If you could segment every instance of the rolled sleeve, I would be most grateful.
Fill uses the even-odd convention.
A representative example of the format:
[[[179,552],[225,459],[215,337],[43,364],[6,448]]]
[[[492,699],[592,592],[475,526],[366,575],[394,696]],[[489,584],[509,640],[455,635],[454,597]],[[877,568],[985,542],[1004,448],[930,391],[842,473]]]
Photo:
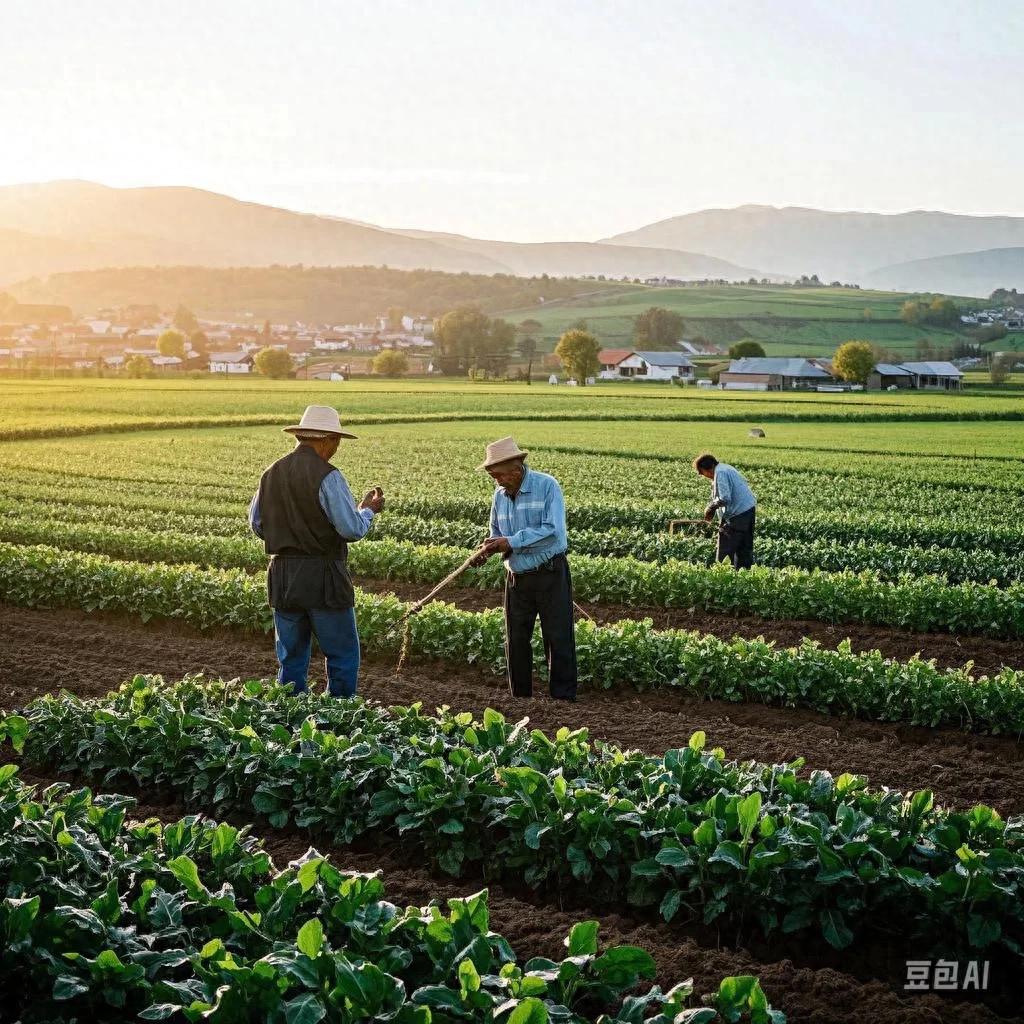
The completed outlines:
[[[320,506],[338,534],[347,541],[356,541],[364,537],[372,524],[374,514],[371,509],[358,509],[346,480],[337,469],[327,475],[321,484],[319,494]]]

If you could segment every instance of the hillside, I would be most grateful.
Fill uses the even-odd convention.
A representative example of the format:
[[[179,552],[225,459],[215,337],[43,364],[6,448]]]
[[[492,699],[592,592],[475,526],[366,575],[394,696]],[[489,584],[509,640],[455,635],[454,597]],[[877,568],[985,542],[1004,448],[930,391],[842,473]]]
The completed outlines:
[[[952,330],[929,327],[909,327],[899,319],[900,307],[908,296],[901,293],[825,288],[779,288],[736,285],[675,288],[639,288],[610,295],[585,295],[548,302],[539,310],[508,309],[501,314],[514,321],[529,315],[542,323],[546,347],[551,348],[562,331],[581,318],[607,348],[632,345],[633,317],[654,304],[677,312],[684,318],[684,336],[688,341],[700,338],[723,347],[747,338],[760,342],[769,355],[827,356],[846,340],[867,340],[896,353],[913,354],[919,340],[927,338],[934,347],[947,347],[963,336]]]
[[[878,281],[871,272],[897,264],[956,253],[1024,245],[1024,217],[982,217],[923,211],[893,214],[824,211],[794,207],[780,208],[748,205],[732,209],[707,210],[668,219],[602,240],[608,243],[698,251],[746,266],[764,267],[788,276],[816,273],[824,280],[837,279],[865,284]],[[952,276],[941,282],[922,277],[917,284],[900,286],[964,294],[977,290],[970,274],[960,278]]]
[[[49,278],[24,281],[5,289],[21,302],[67,304],[77,314],[132,304],[154,304],[163,309],[174,309],[181,302],[201,316],[230,319],[269,318],[278,321],[365,322],[395,306],[410,314],[436,316],[461,303],[476,303],[489,312],[514,307],[526,309],[521,319],[539,310],[541,301],[592,294],[599,287],[603,296],[632,292],[637,286],[551,278],[525,278],[508,275],[475,275],[365,267],[248,267],[228,269],[184,266],[109,269],[52,274]]]
[[[900,289],[910,291],[929,290],[942,291],[964,289],[973,294],[987,295],[999,287],[1020,287],[1024,280],[1024,246],[961,253],[912,261],[883,267],[867,275],[864,281],[875,287]]]
[[[0,187],[0,232],[14,232],[0,244],[0,285],[55,272],[109,267],[202,265],[215,267],[284,265],[331,266],[387,266],[402,269],[423,268],[453,272],[569,275],[725,277],[735,279],[750,277],[751,271],[691,252],[661,252],[592,243],[525,244],[479,241],[452,235],[392,231],[335,217],[293,212],[186,187],[116,188],[79,181]]]

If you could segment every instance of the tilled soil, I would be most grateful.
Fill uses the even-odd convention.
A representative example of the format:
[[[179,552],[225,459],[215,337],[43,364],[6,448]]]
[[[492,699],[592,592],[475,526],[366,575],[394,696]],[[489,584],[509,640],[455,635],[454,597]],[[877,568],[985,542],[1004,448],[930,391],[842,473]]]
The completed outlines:
[[[867,774],[875,785],[933,789],[941,801],[964,806],[983,801],[1011,814],[1024,810],[1023,749],[1013,740],[831,717],[797,710],[701,701],[676,693],[584,692],[576,705],[510,698],[503,680],[470,668],[440,663],[412,664],[397,678],[392,662],[372,661],[365,666],[360,692],[389,704],[421,700],[427,708],[442,704],[478,712],[488,705],[550,731],[562,725],[588,728],[592,736],[657,753],[684,743],[695,729],[704,729],[711,744],[723,746],[730,757],[782,761],[804,756],[808,767]],[[693,936],[658,921],[645,911],[588,907],[582,900],[559,907],[539,902],[529,892],[491,884],[492,927],[507,936],[521,955],[562,956],[561,940],[575,921],[589,917],[601,920],[603,942],[639,944],[654,954],[663,986],[693,975],[698,992],[711,991],[725,974],[758,974],[774,1006],[785,1011],[791,1022],[963,1022],[977,1024],[1003,1019],[986,1007],[931,995],[906,997],[891,963],[881,970],[871,950],[837,956],[811,948],[731,948],[717,945],[713,936]],[[99,695],[137,672],[159,673],[171,679],[196,670],[228,677],[267,676],[276,669],[270,638],[223,630],[202,632],[177,623],[141,623],[122,616],[0,607],[4,624],[0,658],[0,707],[19,707],[38,694],[62,687],[83,695]],[[380,849],[325,849],[339,865],[360,870],[383,870],[392,902],[419,905],[477,891],[484,882],[434,877],[398,844],[386,840]],[[306,851],[310,837],[260,827],[276,860],[282,864]],[[170,819],[184,812],[181,804],[149,803],[139,811]],[[50,781],[33,775],[26,781]]]
[[[932,789],[940,802],[966,807],[982,801],[1007,814],[1024,812],[1024,747],[1013,739],[824,715],[807,710],[701,700],[676,691],[582,691],[579,702],[571,706],[539,695],[531,700],[511,698],[503,678],[468,667],[439,662],[412,662],[396,677],[393,662],[377,659],[363,664],[360,693],[387,704],[421,702],[429,709],[446,704],[458,710],[481,711],[489,705],[516,719],[528,716],[533,725],[551,732],[562,726],[586,727],[592,737],[657,754],[685,744],[694,731],[705,730],[710,745],[723,747],[730,758],[786,762],[802,756],[808,768],[865,774],[874,785],[900,789]],[[0,707],[20,707],[39,694],[65,688],[81,695],[101,695],[138,672],[159,673],[170,679],[198,671],[227,678],[272,676],[277,671],[270,637],[225,630],[200,631],[178,623],[140,621],[122,616],[0,607],[4,642],[0,646]]]
[[[575,922],[586,919],[599,919],[602,947],[621,944],[641,946],[653,955],[658,969],[656,981],[664,989],[691,977],[697,994],[714,992],[723,977],[744,973],[758,976],[774,1008],[784,1011],[790,1024],[959,1024],[988,1024],[1024,1020],[1024,1016],[1000,1014],[987,1005],[931,994],[905,996],[891,963],[881,970],[872,952],[808,954],[806,963],[718,944],[703,937],[702,941],[629,906],[618,912],[589,907],[581,899],[558,907],[491,881],[488,885],[491,928],[507,938],[522,961],[537,955],[559,960],[565,955],[563,940]],[[473,894],[484,886],[482,879],[453,879],[431,873],[416,863],[414,854],[391,841],[375,849],[346,849],[315,841],[306,833],[273,829],[260,822],[256,828],[278,867],[302,856],[312,844],[343,869],[367,872],[382,871],[388,900],[400,906],[423,906]],[[141,819],[154,816],[169,823],[187,812],[182,803],[139,802],[134,815]],[[1003,993],[1015,989],[1015,979],[992,980],[998,1002],[1008,1003]],[[41,785],[66,779],[25,771],[25,782]],[[888,972],[889,982],[871,976]]]
[[[1024,641],[1002,640],[945,633],[919,633],[870,624],[848,623],[833,625],[817,620],[773,620],[755,616],[739,616],[713,613],[697,608],[666,608],[578,602],[587,614],[601,625],[627,619],[651,618],[657,628],[687,629],[714,635],[723,639],[764,637],[781,647],[798,646],[802,639],[809,638],[833,648],[847,637],[855,651],[879,650],[884,656],[899,660],[908,660],[917,654],[936,661],[941,667],[959,668],[969,661],[974,663],[973,674],[996,674],[1002,667],[1024,668]],[[478,611],[501,606],[502,597],[499,591],[452,586],[438,597],[465,610]],[[426,595],[430,588],[399,583],[359,579],[359,587],[376,592],[392,592],[404,600],[415,601]]]

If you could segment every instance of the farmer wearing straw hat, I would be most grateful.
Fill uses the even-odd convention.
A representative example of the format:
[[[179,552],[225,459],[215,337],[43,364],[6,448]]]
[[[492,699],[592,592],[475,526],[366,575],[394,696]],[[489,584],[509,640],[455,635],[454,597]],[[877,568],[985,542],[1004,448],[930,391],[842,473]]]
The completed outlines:
[[[297,425],[282,428],[296,437],[296,448],[266,469],[248,511],[251,530],[264,541],[266,551],[271,557],[268,572],[268,597],[274,612],[276,654],[280,664],[279,681],[291,684],[296,695],[306,691],[313,635],[325,655],[329,694],[346,698],[356,693],[360,654],[354,606],[354,591],[347,565],[348,542],[361,540],[384,505],[383,490],[374,487],[357,506],[344,476],[330,462],[342,439],[356,437],[342,430],[336,409],[310,404]]]
[[[522,450],[511,436],[487,445],[485,461],[477,468],[489,473],[496,485],[492,502],[489,537],[474,564],[481,565],[494,554],[501,554],[507,570],[504,600],[508,678],[512,696],[531,697],[533,682],[532,636],[536,619],[540,619],[552,698],[575,701],[577,676],[571,575],[566,557],[567,536],[564,500],[560,486],[553,477],[526,467],[527,452]]]

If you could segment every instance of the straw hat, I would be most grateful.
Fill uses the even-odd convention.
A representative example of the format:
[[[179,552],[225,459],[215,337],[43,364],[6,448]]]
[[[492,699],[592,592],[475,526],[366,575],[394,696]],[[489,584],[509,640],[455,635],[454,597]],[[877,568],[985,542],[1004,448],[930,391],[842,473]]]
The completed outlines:
[[[299,424],[282,428],[285,432],[309,438],[336,436],[343,438],[355,439],[356,435],[341,430],[340,418],[336,410],[332,407],[317,405],[310,405],[305,409]]]
[[[500,463],[520,458],[526,458],[529,453],[520,449],[513,437],[509,436],[487,445],[485,461],[476,468],[480,470],[485,470]]]

